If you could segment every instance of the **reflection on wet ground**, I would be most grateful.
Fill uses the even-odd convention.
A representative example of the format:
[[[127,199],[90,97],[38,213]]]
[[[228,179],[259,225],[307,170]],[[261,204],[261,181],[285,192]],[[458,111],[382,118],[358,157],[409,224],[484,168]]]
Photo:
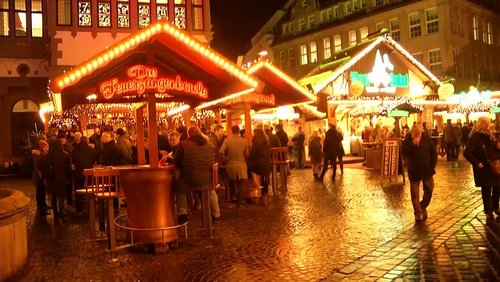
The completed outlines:
[[[499,279],[500,256],[499,222],[486,223],[481,211],[481,197],[478,189],[473,186],[471,169],[466,162],[450,163],[440,162],[438,166],[433,199],[429,210],[429,220],[415,226],[409,194],[409,182],[402,187],[381,188],[379,175],[357,168],[347,168],[333,184],[327,174],[324,183],[314,182],[311,170],[293,170],[287,197],[275,197],[267,207],[260,205],[246,205],[240,211],[227,203],[222,203],[222,222],[214,227],[217,238],[212,242],[213,247],[207,249],[208,242],[195,231],[201,224],[200,212],[195,212],[190,219],[190,239],[173,246],[169,253],[152,255],[132,250],[122,250],[112,254],[104,252],[105,244],[94,246],[84,240],[88,237],[87,217],[77,217],[69,211],[69,219],[54,225],[52,215],[42,219],[34,215],[35,207],[32,201],[29,216],[29,258],[26,266],[14,280],[22,281],[33,280],[67,281],[71,280],[216,281],[281,281],[285,280],[306,281],[376,278],[410,280],[421,278],[435,280],[453,278]],[[29,181],[6,179],[0,179],[0,187],[8,186],[20,189],[34,199],[34,189]]]

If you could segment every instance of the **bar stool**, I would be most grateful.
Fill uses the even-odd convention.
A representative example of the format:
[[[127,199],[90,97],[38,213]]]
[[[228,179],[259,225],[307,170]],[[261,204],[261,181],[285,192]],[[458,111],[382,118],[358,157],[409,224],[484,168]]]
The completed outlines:
[[[270,196],[274,194],[278,189],[278,179],[277,175],[278,171],[280,172],[281,182],[280,190],[284,195],[287,191],[287,172],[286,170],[289,162],[287,154],[288,154],[288,149],[285,147],[276,147],[271,149],[271,154],[272,176],[272,188],[269,192]]]
[[[211,239],[213,238],[212,227],[211,211],[210,204],[210,194],[209,196],[210,191],[218,189],[220,186],[218,178],[218,163],[214,163],[212,166],[212,184],[205,186],[193,190],[201,191],[202,195],[202,219],[203,225],[202,230],[207,230],[209,234],[209,238]]]
[[[95,204],[96,204],[95,200],[96,186],[96,182],[94,177],[94,169],[84,169],[83,173],[85,180],[84,184],[84,188],[75,190],[75,194],[79,194],[85,196],[87,200],[88,204],[89,219],[90,229],[90,241],[95,241],[97,237],[96,234],[95,221],[96,223],[95,208]],[[103,237],[98,239],[104,239]],[[104,228],[101,229],[104,230]]]
[[[94,170],[93,175],[93,180],[95,184],[96,190],[94,194],[96,199],[101,200],[107,200],[107,207],[108,211],[106,219],[107,230],[108,246],[108,250],[112,250],[116,249],[116,239],[114,219],[115,219],[113,201],[115,199],[125,197],[125,195],[121,188],[119,181],[119,171],[115,169],[104,168],[106,169],[98,169]]]

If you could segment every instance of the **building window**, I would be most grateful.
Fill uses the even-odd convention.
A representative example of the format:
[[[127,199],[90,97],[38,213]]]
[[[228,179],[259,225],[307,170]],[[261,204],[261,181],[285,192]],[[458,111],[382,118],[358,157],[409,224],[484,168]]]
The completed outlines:
[[[423,63],[423,53],[421,52],[416,53],[412,54],[412,55],[415,59],[421,63]]]
[[[398,18],[395,18],[390,20],[390,30],[391,36],[394,40],[399,41],[400,39],[400,31],[399,22]]]
[[[111,5],[110,1],[99,1],[98,4],[98,26],[101,27],[111,27]]]
[[[322,23],[326,21],[327,20],[326,15],[326,10],[322,10],[320,13],[320,23]]]
[[[368,32],[368,27],[363,27],[361,28],[360,29],[360,37],[361,41],[362,41],[368,38],[369,30]]]
[[[294,33],[295,31],[294,26],[295,26],[293,22],[292,22],[288,24],[289,33]]]
[[[315,17],[314,15],[310,15],[308,18],[308,28],[312,28],[316,27]]]
[[[456,13],[454,19],[454,20],[456,24],[458,34],[463,35],[462,27],[461,22],[461,14],[459,10],[458,9],[454,12]]]
[[[449,9],[450,19],[451,31],[454,33],[458,32],[457,31],[456,26],[455,15],[456,17],[455,13],[455,9],[457,8],[451,8]]]
[[[352,0],[353,11],[356,11],[360,9],[360,4],[358,0]]]
[[[374,0],[374,5],[375,7],[380,6],[384,4],[384,0]]]
[[[78,4],[78,25],[82,27],[90,27],[92,23],[91,18],[91,2],[89,1],[79,1]]]
[[[181,29],[186,29],[186,13],[185,8],[186,10],[185,4],[185,0],[174,0],[174,9],[175,21],[174,21],[176,26]]]
[[[285,69],[286,67],[286,52],[283,50],[281,50],[279,54],[280,54],[279,59],[280,57],[280,63],[281,69]]]
[[[379,33],[385,26],[384,25],[384,22],[378,22],[380,23],[376,23],[376,29]]]
[[[426,22],[427,34],[431,34],[439,32],[439,26],[438,17],[438,13],[437,8],[433,8],[425,11],[426,18]]]
[[[118,2],[117,6],[118,26],[120,28],[126,28],[130,27],[130,7],[128,1],[128,0],[123,1],[123,0],[119,2]]]
[[[327,9],[326,12],[326,16],[327,20],[329,20],[333,19],[333,10],[331,9]]]
[[[357,43],[356,31],[352,30],[354,31],[349,31],[349,46],[355,46]]]
[[[306,65],[308,62],[308,54],[307,45],[304,44],[300,46],[301,61],[301,65]]]
[[[440,49],[435,49],[433,50],[429,50],[428,53],[429,63],[429,67],[430,71],[435,73],[439,73],[441,69],[441,63],[442,65],[441,58]]]
[[[333,9],[333,16],[334,18],[338,18],[340,16],[339,11],[339,6],[335,6]]]
[[[32,37],[42,37],[43,35],[43,18],[42,14],[43,10],[42,4],[42,0],[32,0],[31,3],[31,33]]]
[[[348,1],[344,3],[345,7],[345,14],[348,15],[352,13],[352,5],[351,1]]]
[[[291,69],[295,67],[295,50],[293,48],[289,48],[288,51],[288,68]]]
[[[138,0],[138,24],[139,28],[143,28],[148,26],[150,24],[151,20],[151,13],[150,0]]]
[[[60,25],[71,25],[71,0],[57,0],[57,24]]]
[[[479,40],[479,24],[478,17],[474,16],[472,19],[473,36],[474,41],[475,40]]]
[[[342,45],[341,36],[339,35],[335,35],[334,38],[334,52],[336,53],[340,51],[341,49],[342,51]]]
[[[414,13],[409,15],[410,36],[410,38],[415,38],[421,36],[421,24],[420,17],[419,13]]]
[[[26,24],[26,4],[25,0],[17,0],[14,2],[15,6],[15,35],[17,36],[24,37],[27,35]]]
[[[196,30],[202,30],[204,29],[204,25],[203,20],[204,19],[203,14],[203,0],[192,0],[192,4],[193,16],[192,14],[193,22],[193,29]]]
[[[157,20],[167,20],[169,19],[168,10],[168,0],[157,0],[156,3],[156,12]],[[194,6],[196,1],[193,1],[193,6]],[[195,11],[193,8],[193,15]]]
[[[368,4],[367,3],[368,0],[360,0],[360,4],[362,9],[367,8]]]
[[[282,24],[282,35],[285,35],[287,31],[288,27],[287,28],[287,24]]]
[[[487,44],[489,45],[493,45],[493,40],[492,25],[491,21],[488,21],[487,24]]]
[[[482,23],[482,37],[483,43],[487,43],[488,42],[487,35],[487,25],[485,20],[483,20]]]
[[[10,31],[9,24],[9,1],[7,0],[0,0],[0,36],[9,36],[9,29]]]
[[[304,31],[306,27],[305,19],[304,18],[300,18],[302,19],[299,19],[299,32]]]
[[[330,38],[324,38],[323,41],[324,59],[327,59],[331,57],[331,45]]]
[[[313,63],[317,62],[318,61],[317,46],[316,42],[311,42],[310,45],[310,62]]]

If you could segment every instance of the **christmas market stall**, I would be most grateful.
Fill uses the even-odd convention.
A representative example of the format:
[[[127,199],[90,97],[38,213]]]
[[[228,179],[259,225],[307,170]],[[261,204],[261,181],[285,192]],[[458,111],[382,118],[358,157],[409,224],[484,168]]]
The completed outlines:
[[[118,42],[54,79],[49,84],[56,114],[79,105],[96,104],[134,104],[134,114],[136,121],[148,120],[147,129],[149,136],[157,136],[157,111],[158,103],[182,103],[178,108],[170,110],[184,114],[193,112],[194,108],[211,103],[219,103],[254,91],[259,88],[259,82],[225,58],[167,21],[159,21]],[[134,234],[136,240],[152,243],[168,242],[177,239],[177,231],[169,228],[175,225],[172,210],[171,184],[174,174],[173,166],[159,167],[158,160],[158,138],[149,138],[149,165],[145,165],[144,151],[144,127],[142,122],[137,122],[137,149],[139,154],[138,161],[141,166],[123,167],[113,168],[119,171],[120,180],[127,198],[127,227],[148,230]],[[190,120],[189,114],[185,120]]]

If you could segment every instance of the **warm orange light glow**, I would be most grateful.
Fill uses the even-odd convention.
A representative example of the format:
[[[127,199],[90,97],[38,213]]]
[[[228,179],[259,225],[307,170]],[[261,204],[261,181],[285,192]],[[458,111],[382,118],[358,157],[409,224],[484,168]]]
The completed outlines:
[[[64,86],[64,82],[61,80],[59,80],[58,83],[59,87],[63,87]]]
[[[195,110],[200,110],[217,104],[222,103],[225,101],[236,98],[236,97],[250,93],[255,91],[254,87],[246,90],[231,94],[227,96],[210,102],[204,103],[196,107]]]

